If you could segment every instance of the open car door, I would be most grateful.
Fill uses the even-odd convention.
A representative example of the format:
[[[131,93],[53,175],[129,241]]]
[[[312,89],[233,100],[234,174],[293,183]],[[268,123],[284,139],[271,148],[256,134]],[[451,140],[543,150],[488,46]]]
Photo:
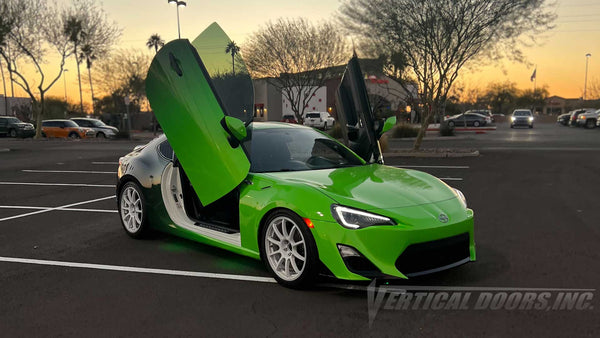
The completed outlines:
[[[349,62],[344,73],[339,87],[336,93],[337,113],[338,122],[342,130],[343,140],[345,144],[368,163],[383,163],[383,160],[378,140],[378,135],[382,126],[379,126],[380,121],[376,121],[370,105],[363,74],[360,68],[357,57],[353,56]]]
[[[227,110],[207,70],[196,49],[187,39],[179,39],[171,42],[161,48],[152,61],[146,81],[146,90],[148,99],[157,118],[202,205],[207,205],[217,200],[231,191],[240,184],[249,172],[250,164],[240,142],[246,136],[246,129],[242,121],[227,114]],[[218,48],[224,54],[226,44]]]

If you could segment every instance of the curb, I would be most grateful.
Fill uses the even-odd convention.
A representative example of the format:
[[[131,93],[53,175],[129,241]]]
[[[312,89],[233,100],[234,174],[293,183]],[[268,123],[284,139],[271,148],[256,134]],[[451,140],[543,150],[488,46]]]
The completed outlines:
[[[0,153],[3,152],[8,152],[11,150],[7,148],[0,148]]]
[[[478,157],[481,153],[477,150],[466,152],[453,152],[449,151],[435,152],[426,152],[418,151],[420,152],[406,151],[398,151],[383,153],[384,158],[387,157],[402,157],[425,158],[450,158],[473,157]]]

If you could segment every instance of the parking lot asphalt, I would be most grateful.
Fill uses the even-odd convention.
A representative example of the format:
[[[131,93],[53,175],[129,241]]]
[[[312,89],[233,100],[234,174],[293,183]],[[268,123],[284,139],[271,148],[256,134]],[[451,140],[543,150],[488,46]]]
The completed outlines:
[[[349,290],[345,283],[327,280],[324,284],[307,291],[290,290],[270,282],[268,278],[255,281],[244,280],[247,276],[268,277],[267,271],[259,262],[218,249],[158,233],[145,240],[131,240],[121,228],[114,198],[117,160],[140,142],[120,141],[99,142],[14,140],[2,138],[0,147],[11,151],[0,153],[0,328],[1,336],[147,336],[264,335],[293,336],[309,333],[322,335],[493,336],[599,336],[600,330],[598,294],[596,290],[591,308],[576,311],[496,310],[380,310],[370,324],[367,292],[360,288],[365,284],[351,284],[357,290]],[[477,261],[448,271],[404,281],[391,281],[396,286],[598,289],[600,282],[600,224],[597,220],[600,159],[600,130],[587,130],[539,124],[533,129],[511,129],[501,126],[494,132],[425,141],[425,147],[468,147],[480,150],[482,156],[463,158],[390,158],[385,164],[423,170],[444,179],[446,183],[462,190],[475,214]],[[238,276],[241,280],[224,279],[208,273]],[[410,147],[409,141],[393,140],[396,147]]]

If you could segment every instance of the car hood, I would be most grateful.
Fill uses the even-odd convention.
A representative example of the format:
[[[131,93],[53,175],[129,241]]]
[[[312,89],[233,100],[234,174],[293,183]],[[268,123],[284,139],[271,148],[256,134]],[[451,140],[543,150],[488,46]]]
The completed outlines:
[[[455,198],[455,194],[450,187],[437,178],[426,173],[418,171],[397,168],[376,164],[333,169],[269,173],[267,175],[284,182],[307,184],[317,189],[340,204],[359,208],[364,210],[398,208],[433,203]]]

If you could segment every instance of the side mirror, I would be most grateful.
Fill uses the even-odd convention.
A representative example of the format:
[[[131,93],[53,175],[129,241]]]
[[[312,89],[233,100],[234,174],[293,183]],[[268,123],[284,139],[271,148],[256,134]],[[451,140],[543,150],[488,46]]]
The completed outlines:
[[[246,138],[247,134],[245,123],[239,119],[229,116],[225,116],[221,123],[225,130],[233,137],[239,142]]]
[[[382,130],[380,134],[380,136],[384,134],[386,132],[390,130],[395,126],[397,122],[397,118],[394,116],[386,119]]]

